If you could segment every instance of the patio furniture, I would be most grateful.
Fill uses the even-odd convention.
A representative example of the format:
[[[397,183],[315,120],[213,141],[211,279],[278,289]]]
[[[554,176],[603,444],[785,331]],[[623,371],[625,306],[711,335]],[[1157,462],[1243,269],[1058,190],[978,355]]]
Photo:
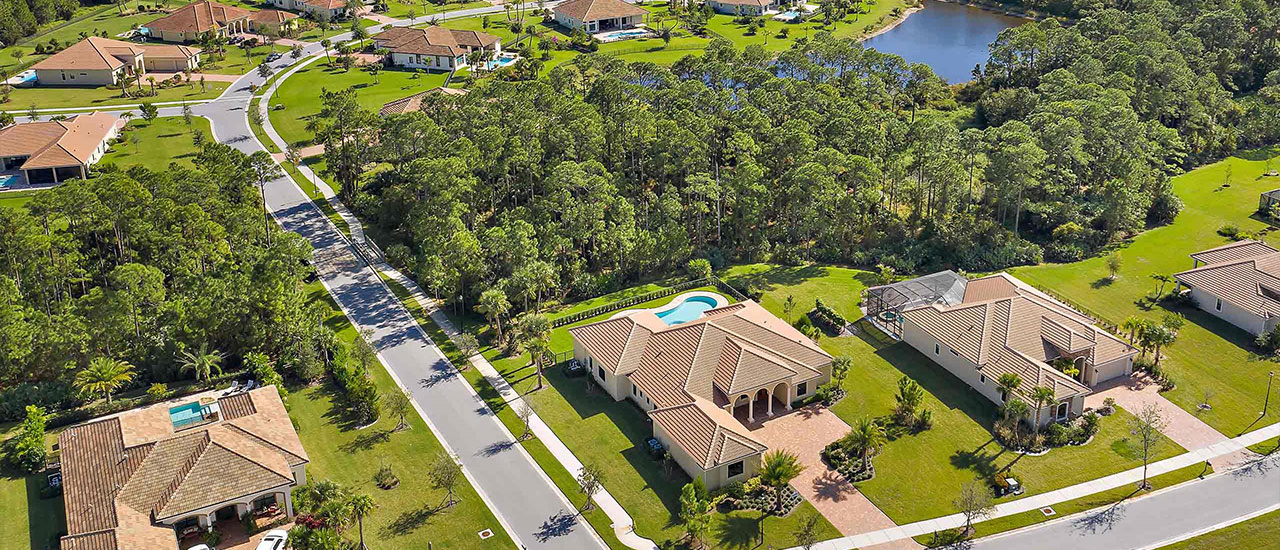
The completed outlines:
[[[184,539],[188,537],[197,535],[200,533],[200,529],[198,525],[192,525],[182,529],[179,535],[179,539]]]
[[[651,457],[655,459],[660,459],[664,457],[666,450],[662,443],[655,438],[651,437],[646,440],[647,449]]]
[[[258,386],[256,380],[250,380],[247,384],[244,389],[244,391],[249,391],[254,389]]]
[[[565,365],[564,369],[566,377],[578,377],[587,375],[586,370],[582,364],[575,359],[570,359]]]
[[[239,380],[234,380],[232,384],[224,394],[224,395],[235,394],[239,389]]]

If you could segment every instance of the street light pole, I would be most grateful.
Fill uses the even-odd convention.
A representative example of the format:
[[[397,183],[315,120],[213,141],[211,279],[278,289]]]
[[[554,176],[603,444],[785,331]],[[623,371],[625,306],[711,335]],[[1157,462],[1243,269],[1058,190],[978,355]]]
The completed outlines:
[[[1260,416],[1264,416],[1268,413],[1269,400],[1271,389],[1272,381],[1276,372],[1271,370],[1268,374],[1268,381],[1266,395],[1264,399],[1264,408]]]

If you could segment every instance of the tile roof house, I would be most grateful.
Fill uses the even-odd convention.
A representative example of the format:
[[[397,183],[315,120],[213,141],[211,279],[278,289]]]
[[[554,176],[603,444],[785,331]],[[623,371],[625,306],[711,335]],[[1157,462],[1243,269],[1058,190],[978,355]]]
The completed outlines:
[[[196,40],[204,33],[209,32],[222,37],[250,31],[250,10],[218,3],[211,0],[204,0],[189,4],[175,10],[166,16],[149,22],[144,25],[151,37],[168,42],[188,42]]]
[[[482,49],[494,55],[501,53],[501,40],[496,36],[476,31],[450,29],[434,25],[423,28],[392,27],[371,37],[376,49],[388,50],[387,60],[390,64],[402,67],[441,70],[452,70],[468,66],[467,54]]]
[[[766,446],[751,437],[739,416],[749,424],[762,417],[772,416],[776,409],[790,409],[793,402],[813,394],[819,385],[829,380],[832,357],[798,331],[751,300],[705,311],[700,318],[670,326],[648,309],[569,329],[574,341],[574,356],[615,400],[631,399],[653,419],[653,435],[669,449],[675,461],[692,477],[701,478],[710,489],[754,475]]]
[[[1194,268],[1174,275],[1179,285],[1189,287],[1192,300],[1203,310],[1257,336],[1270,332],[1280,323],[1280,251],[1262,242],[1251,240],[1243,240],[1192,254]]]
[[[298,15],[285,11],[269,9],[262,10],[251,12],[249,16],[249,28],[255,32],[262,33],[269,30],[295,27],[297,23]]]
[[[68,428],[58,436],[68,534],[61,539],[62,550],[150,550],[177,549],[180,536],[201,533],[220,519],[238,521],[242,515],[278,505],[292,518],[291,487],[305,483],[305,467],[309,460],[274,386],[171,408],[172,403],[140,408]],[[200,413],[180,423],[174,411],[195,411]]]
[[[144,74],[148,72],[180,72],[185,69],[197,69],[201,51],[197,48],[161,44],[145,45],[98,37],[88,37],[33,65],[40,86],[103,86],[120,84],[125,75]]]
[[[270,0],[271,4],[277,8],[288,9],[309,14],[318,20],[325,17],[329,21],[334,21],[346,17],[348,10],[345,0]]]
[[[1042,422],[1065,419],[1083,412],[1084,398],[1095,384],[1131,374],[1136,348],[1093,324],[1093,320],[1004,272],[968,281],[952,272],[929,275],[930,284],[911,292],[912,280],[868,289],[864,298],[868,317],[879,323],[900,322],[900,338],[999,406],[1009,398],[995,387],[1000,375],[1014,372],[1023,382],[1017,393],[1034,408],[1029,396],[1033,387],[1048,387],[1054,391],[1054,401],[1043,408]],[[920,299],[906,301],[899,307],[881,307],[882,296],[900,292]],[[1073,378],[1050,364],[1067,361],[1080,372]],[[937,284],[948,273],[955,284]],[[925,296],[930,290],[946,289],[932,298]]]
[[[391,101],[383,105],[378,114],[384,117],[396,114],[403,114],[422,110],[423,105],[427,98],[433,96],[465,96],[469,92],[465,89],[451,88],[440,86],[407,97]]]
[[[0,170],[21,170],[30,185],[57,183],[72,178],[87,178],[89,166],[97,162],[109,148],[109,141],[117,135],[119,130],[118,120],[113,114],[95,113],[78,115],[63,120],[21,123],[0,129]]]
[[[732,15],[749,15],[756,16],[763,15],[770,10],[776,10],[779,4],[778,0],[708,0],[707,4],[718,13]]]
[[[568,0],[553,8],[554,17],[557,23],[571,30],[583,29],[586,33],[593,33],[638,27],[649,12],[622,0]]]

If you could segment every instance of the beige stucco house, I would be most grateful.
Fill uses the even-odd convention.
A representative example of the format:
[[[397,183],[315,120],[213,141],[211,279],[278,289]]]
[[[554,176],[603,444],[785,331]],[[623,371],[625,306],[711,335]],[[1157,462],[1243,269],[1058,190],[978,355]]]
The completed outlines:
[[[20,123],[0,129],[0,170],[20,170],[29,185],[55,184],[67,179],[87,177],[91,166],[100,160],[108,150],[110,140],[117,136],[119,130],[118,119],[112,114],[94,112],[89,114],[76,115],[63,120]]]
[[[1251,240],[1243,240],[1192,254],[1193,269],[1175,274],[1178,285],[1188,287],[1192,299],[1199,308],[1256,336],[1271,332],[1280,322],[1280,251],[1262,242]]]
[[[235,521],[246,514],[274,509],[293,517],[292,488],[306,482],[307,456],[274,385],[252,391],[204,399],[190,398],[133,410],[68,428],[59,437],[67,533],[60,541],[63,549],[122,550],[177,550],[181,536],[198,536],[220,521]]]
[[[277,8],[294,10],[302,13],[306,13],[317,20],[323,20],[334,21],[345,17],[349,14],[345,0],[270,0],[271,4]]]
[[[764,15],[767,11],[777,9],[779,2],[776,0],[708,0],[707,4],[717,13],[732,15],[746,15],[757,16]]]
[[[593,33],[631,28],[641,25],[648,11],[621,0],[569,0],[556,6],[553,10],[554,19],[560,25],[572,30],[582,29],[588,33]]]
[[[199,64],[201,49],[184,46],[163,44],[145,45],[97,37],[89,37],[33,65],[39,86],[97,86],[120,85],[126,75],[137,75],[149,72],[181,72],[185,69],[195,70]]]
[[[810,396],[830,378],[831,356],[798,331],[751,300],[709,310],[695,320],[669,326],[652,311],[643,310],[570,329],[574,342],[574,358],[589,369],[590,376],[616,400],[630,399],[653,419],[653,435],[670,450],[673,458],[691,477],[702,479],[710,490],[755,475],[766,446],[753,438],[745,425],[791,409],[793,403]]]
[[[997,405],[1002,405],[1010,397],[997,390],[997,380],[1005,373],[1014,373],[1023,381],[1016,393],[1033,408],[1029,417],[1035,418],[1034,404],[1029,395],[1035,386],[1052,388],[1055,399],[1041,408],[1039,417],[1042,423],[1065,420],[1083,413],[1085,397],[1096,384],[1131,374],[1137,350],[1124,341],[1093,324],[1093,320],[1004,272],[970,281],[948,271],[866,290],[863,301],[868,317],[879,326],[895,325],[888,330]],[[1050,364],[1064,359],[1080,372],[1073,378]]]
[[[375,49],[387,49],[387,61],[393,66],[447,71],[469,66],[468,55],[477,50],[485,50],[488,58],[501,53],[501,40],[496,36],[477,31],[450,29],[438,26],[422,28],[392,27],[372,37]]]
[[[211,0],[204,0],[186,5],[161,18],[149,22],[144,25],[152,38],[167,42],[189,42],[197,40],[203,33],[212,33],[219,36],[228,36],[250,31],[250,10],[218,3]]]

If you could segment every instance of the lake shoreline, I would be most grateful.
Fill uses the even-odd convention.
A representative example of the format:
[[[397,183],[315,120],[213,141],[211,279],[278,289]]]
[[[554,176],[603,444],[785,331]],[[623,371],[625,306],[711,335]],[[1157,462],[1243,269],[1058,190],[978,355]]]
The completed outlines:
[[[895,28],[905,22],[911,15],[924,9],[923,3],[919,6],[906,9],[903,14],[891,23],[882,27],[863,37],[859,38],[859,42],[864,42],[872,39]]]
[[[1009,10],[1004,7],[999,7],[975,0],[933,0],[942,3],[962,5],[997,14],[1024,19],[1031,21],[1040,21],[1052,17],[1047,15],[1035,16]],[[894,29],[903,23],[913,14],[926,9],[923,0],[919,6],[906,9],[903,14],[894,21],[858,39],[859,42],[865,42]]]

